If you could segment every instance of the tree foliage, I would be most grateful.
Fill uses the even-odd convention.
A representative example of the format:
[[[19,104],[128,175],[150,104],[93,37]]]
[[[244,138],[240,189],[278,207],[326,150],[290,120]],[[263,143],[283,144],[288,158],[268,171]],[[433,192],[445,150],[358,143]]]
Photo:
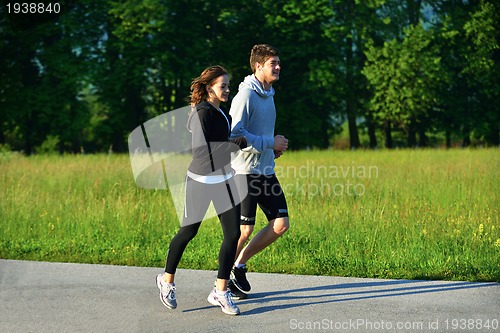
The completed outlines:
[[[126,150],[126,139],[131,130],[150,118],[185,105],[191,80],[208,65],[221,64],[230,70],[233,96],[244,76],[250,74],[249,51],[255,43],[270,43],[281,50],[282,72],[275,97],[278,113],[277,132],[288,137],[292,148],[327,147],[346,121],[351,147],[378,146],[382,135],[386,147],[392,147],[392,134],[403,133],[407,146],[428,145],[429,137],[445,135],[448,147],[456,137],[465,145],[475,142],[499,145],[500,110],[499,31],[500,22],[499,5],[492,1],[397,0],[292,0],[234,0],[202,2],[193,0],[124,0],[64,0],[59,13],[13,14],[3,4],[0,11],[0,142],[28,154],[55,146],[61,152]],[[359,137],[366,132],[369,138],[368,144]]]
[[[404,38],[401,42],[396,39],[387,42],[380,48],[371,45],[366,53],[368,60],[363,71],[374,91],[371,106],[372,118],[381,124],[387,123],[405,129],[408,133],[417,121],[430,117],[430,111],[437,106],[439,97],[438,95],[439,87],[447,84],[446,76],[442,70],[438,47],[434,42],[430,31],[426,31],[420,24],[404,29]],[[409,145],[415,145],[416,142],[409,141]]]

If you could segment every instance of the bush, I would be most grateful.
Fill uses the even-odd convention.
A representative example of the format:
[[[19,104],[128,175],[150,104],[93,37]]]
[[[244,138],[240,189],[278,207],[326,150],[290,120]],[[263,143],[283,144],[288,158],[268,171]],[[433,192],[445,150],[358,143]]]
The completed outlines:
[[[38,154],[42,154],[49,155],[58,153],[59,141],[60,143],[59,137],[57,136],[48,135],[43,143],[39,146],[35,148],[35,153]]]

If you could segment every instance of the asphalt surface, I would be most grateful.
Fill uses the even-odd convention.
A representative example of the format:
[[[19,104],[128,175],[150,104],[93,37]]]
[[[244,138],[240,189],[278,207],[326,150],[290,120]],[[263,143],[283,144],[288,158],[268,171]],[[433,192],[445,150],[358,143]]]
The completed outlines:
[[[248,278],[252,286],[249,299],[237,301],[242,313],[238,316],[224,315],[220,309],[209,304],[206,300],[215,280],[216,272],[179,269],[176,275],[178,308],[174,310],[166,309],[160,301],[155,277],[163,268],[150,268],[0,260],[0,332],[265,332],[430,332],[500,332],[500,284],[439,281],[390,280],[249,273]]]

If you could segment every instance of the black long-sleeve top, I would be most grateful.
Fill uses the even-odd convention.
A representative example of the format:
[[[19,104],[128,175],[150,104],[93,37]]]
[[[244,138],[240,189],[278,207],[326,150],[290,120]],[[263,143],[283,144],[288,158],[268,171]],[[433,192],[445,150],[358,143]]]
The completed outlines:
[[[192,148],[193,158],[188,170],[197,175],[227,175],[230,171],[231,153],[248,146],[244,137],[236,138],[230,140],[231,126],[232,119],[228,112],[222,109],[218,110],[209,103],[205,101],[195,106],[188,119],[188,128],[192,134]]]

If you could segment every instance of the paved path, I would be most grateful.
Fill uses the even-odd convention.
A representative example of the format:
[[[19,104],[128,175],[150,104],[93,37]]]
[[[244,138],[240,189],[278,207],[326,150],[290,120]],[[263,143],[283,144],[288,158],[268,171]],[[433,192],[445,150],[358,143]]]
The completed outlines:
[[[169,310],[161,304],[154,278],[163,269],[114,266],[0,260],[0,332],[260,332],[368,332],[500,332],[500,285],[496,283],[364,279],[350,278],[249,273],[248,277],[253,289],[250,298],[237,302],[243,314],[232,317],[224,314],[205,300],[217,275],[214,271],[179,270],[176,277],[178,306],[177,310]]]

